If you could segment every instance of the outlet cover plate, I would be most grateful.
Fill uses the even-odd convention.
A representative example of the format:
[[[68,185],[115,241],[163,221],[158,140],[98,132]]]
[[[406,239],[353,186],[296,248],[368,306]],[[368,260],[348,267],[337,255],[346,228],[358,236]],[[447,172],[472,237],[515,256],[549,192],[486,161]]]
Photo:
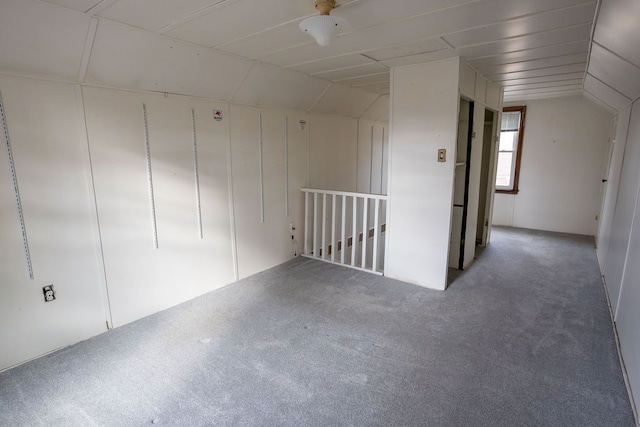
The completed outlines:
[[[53,285],[47,285],[49,286],[45,286],[42,288],[45,302],[50,302],[55,300],[55,293]]]

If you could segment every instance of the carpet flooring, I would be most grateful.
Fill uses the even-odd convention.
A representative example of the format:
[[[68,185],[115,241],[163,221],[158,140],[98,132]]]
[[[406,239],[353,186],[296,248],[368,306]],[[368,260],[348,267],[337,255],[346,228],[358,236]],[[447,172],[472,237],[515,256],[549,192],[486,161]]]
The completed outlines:
[[[40,358],[0,374],[0,426],[450,426],[634,426],[633,415],[623,379],[592,238],[562,234],[495,227],[491,243],[468,270],[459,274],[444,293],[301,257],[188,302]]]

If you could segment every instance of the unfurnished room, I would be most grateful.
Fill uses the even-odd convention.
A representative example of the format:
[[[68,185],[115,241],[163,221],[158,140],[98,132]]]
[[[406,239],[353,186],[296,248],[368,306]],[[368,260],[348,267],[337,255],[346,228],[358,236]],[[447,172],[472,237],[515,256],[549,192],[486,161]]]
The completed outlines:
[[[639,426],[640,365],[640,1],[627,0],[0,0],[0,426]]]

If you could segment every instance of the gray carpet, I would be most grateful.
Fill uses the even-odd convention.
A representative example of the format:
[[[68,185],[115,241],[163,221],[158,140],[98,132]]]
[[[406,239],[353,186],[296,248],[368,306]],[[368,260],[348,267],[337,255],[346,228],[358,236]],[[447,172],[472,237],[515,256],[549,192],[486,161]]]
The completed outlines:
[[[619,364],[592,238],[523,230],[494,228],[493,241],[469,270],[459,275],[446,292],[433,291],[317,261],[300,258],[184,304],[117,329],[0,374],[0,426],[140,426],[144,425],[343,426],[629,426],[635,425]]]

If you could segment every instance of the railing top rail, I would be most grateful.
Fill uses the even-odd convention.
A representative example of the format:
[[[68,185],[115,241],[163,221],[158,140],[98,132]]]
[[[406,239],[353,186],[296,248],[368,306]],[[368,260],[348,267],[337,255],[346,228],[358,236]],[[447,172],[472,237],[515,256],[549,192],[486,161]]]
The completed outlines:
[[[386,195],[375,194],[365,193],[349,192],[328,190],[321,189],[301,188],[301,191],[308,193],[314,193],[323,194],[344,196],[353,197],[360,197],[364,198],[373,199],[388,200],[388,196]]]

